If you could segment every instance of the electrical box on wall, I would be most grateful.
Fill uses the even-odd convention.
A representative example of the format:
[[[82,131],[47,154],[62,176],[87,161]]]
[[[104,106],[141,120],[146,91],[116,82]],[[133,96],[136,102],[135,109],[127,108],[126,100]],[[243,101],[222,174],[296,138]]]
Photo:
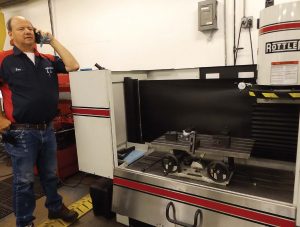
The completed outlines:
[[[198,2],[198,29],[199,31],[212,30],[218,29],[217,24],[217,1],[215,0],[208,0],[204,1]]]

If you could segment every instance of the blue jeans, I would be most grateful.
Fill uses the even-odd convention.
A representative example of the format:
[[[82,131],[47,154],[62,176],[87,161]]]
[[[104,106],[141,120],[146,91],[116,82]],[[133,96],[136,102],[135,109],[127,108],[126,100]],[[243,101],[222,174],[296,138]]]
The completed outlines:
[[[50,210],[56,211],[60,209],[62,205],[62,197],[57,192],[57,185],[58,181],[56,173],[57,168],[56,153],[57,146],[56,145],[56,140],[53,128],[51,125],[45,130],[36,130],[32,129],[20,130],[10,130],[4,133],[11,138],[13,138],[13,142],[10,141],[5,143],[6,150],[11,156],[14,177],[13,186],[13,191],[14,195],[13,200],[13,205],[17,227],[22,227],[32,222],[35,218],[33,215],[36,203],[33,189],[34,179],[34,166],[37,165],[41,183],[47,199],[46,200],[45,206]]]

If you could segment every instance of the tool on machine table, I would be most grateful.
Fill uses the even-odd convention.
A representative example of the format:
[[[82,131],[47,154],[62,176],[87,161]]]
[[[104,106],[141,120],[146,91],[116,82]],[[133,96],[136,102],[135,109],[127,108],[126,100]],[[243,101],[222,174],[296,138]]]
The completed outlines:
[[[117,151],[118,156],[118,160],[119,159],[123,160],[127,155],[134,150],[135,150],[135,146],[133,146],[128,148],[124,148],[122,149]]]
[[[228,132],[223,132],[219,135],[212,135],[198,134],[193,130],[185,130],[182,132],[170,131],[151,142],[151,147],[158,151],[164,151],[165,153],[162,159],[162,169],[165,175],[171,174],[174,175],[223,185],[228,185],[235,169],[234,158],[247,159],[249,158],[254,144],[254,140],[245,138],[231,137]],[[212,155],[215,157],[220,157],[216,160],[203,160],[204,156],[208,154]],[[218,161],[221,157],[222,159],[227,158],[227,161]]]

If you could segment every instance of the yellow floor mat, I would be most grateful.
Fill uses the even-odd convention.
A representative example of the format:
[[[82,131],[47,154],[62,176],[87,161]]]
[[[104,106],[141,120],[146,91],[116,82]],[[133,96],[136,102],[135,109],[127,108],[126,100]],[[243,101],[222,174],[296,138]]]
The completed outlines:
[[[88,194],[80,199],[69,206],[67,207],[74,210],[79,213],[78,219],[80,218],[88,212],[93,208],[92,203],[92,201],[90,195]],[[64,227],[69,226],[73,223],[64,222],[64,221],[60,219],[56,219],[54,220],[47,220],[44,222],[38,225],[38,227]]]

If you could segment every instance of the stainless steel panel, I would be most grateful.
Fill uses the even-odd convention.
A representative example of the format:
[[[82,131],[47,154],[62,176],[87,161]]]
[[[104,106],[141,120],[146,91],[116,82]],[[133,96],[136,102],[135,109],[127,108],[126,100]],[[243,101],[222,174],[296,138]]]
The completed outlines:
[[[296,208],[292,204],[279,201],[237,192],[224,189],[214,186],[209,186],[207,183],[206,185],[200,182],[198,183],[193,183],[181,180],[169,178],[170,177],[156,175],[128,169],[116,168],[115,167],[114,176],[128,179],[143,183],[149,184],[163,188],[192,195],[198,196],[221,202],[232,204],[243,207],[260,211],[278,215],[284,217],[295,219],[296,212]],[[134,202],[131,198],[127,198],[128,203]]]
[[[116,186],[114,186],[113,197],[113,205],[112,209],[119,214],[128,216],[137,220],[156,226],[170,227],[174,227],[175,225],[169,222],[166,218],[166,210],[167,204],[171,201],[174,203],[176,210],[176,220],[192,225],[194,221],[194,215],[198,208],[193,206],[178,202],[163,198]],[[204,209],[201,209],[203,216],[203,223],[202,227],[230,227],[234,226],[253,227],[261,227],[266,225],[263,225],[233,217],[223,214]],[[170,217],[172,218],[173,213],[170,211]]]

